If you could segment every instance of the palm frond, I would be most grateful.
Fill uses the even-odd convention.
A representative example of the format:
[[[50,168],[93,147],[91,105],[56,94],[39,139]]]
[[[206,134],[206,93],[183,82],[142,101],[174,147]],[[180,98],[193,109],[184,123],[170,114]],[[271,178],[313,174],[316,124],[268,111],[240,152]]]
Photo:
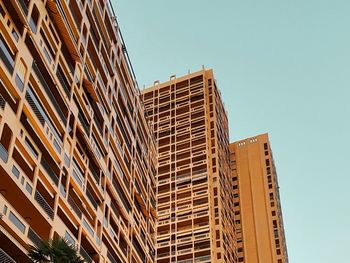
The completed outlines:
[[[65,239],[60,237],[59,237],[52,240],[48,241],[43,240],[38,246],[30,246],[28,255],[34,263],[43,263],[47,262],[54,263],[83,263],[85,262],[78,254],[76,246],[72,244]]]

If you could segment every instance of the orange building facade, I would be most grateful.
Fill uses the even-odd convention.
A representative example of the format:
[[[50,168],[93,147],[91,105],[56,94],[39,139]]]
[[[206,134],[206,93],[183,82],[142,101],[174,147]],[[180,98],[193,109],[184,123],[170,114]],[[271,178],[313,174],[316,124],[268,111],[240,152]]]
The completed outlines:
[[[1,0],[0,5],[0,214],[0,262],[30,262],[26,255],[28,246],[38,244],[42,238],[46,240],[59,236],[65,237],[70,243],[75,245],[86,262],[155,262],[155,235],[156,227],[155,186],[156,156],[155,143],[144,117],[144,109],[115,17],[108,1],[104,0]]]
[[[165,83],[157,83],[140,93],[116,19],[109,0],[0,0],[0,262],[30,262],[27,254],[29,245],[37,245],[42,239],[47,240],[60,236],[76,246],[79,254],[89,263],[160,263],[175,262],[180,263],[205,262],[288,263],[278,189],[277,178],[267,134],[229,144],[228,119],[212,70],[203,70],[178,78],[174,76]]]
[[[161,84],[156,82],[154,86],[142,91],[147,116],[150,121],[157,144],[158,158],[157,187],[156,193],[157,197],[158,225],[157,230],[157,250],[156,257],[158,263],[175,262],[183,263],[194,262],[237,262],[236,250],[233,201],[232,191],[226,191],[232,187],[229,157],[228,122],[220,94],[216,84],[212,70],[203,70],[179,78],[173,77],[167,82]]]
[[[283,223],[277,176],[268,136],[267,133],[230,144],[232,179],[234,183],[234,198],[235,212],[236,216],[235,221],[237,234],[238,254],[238,262],[251,263],[267,262],[268,263],[288,263],[288,258]]]

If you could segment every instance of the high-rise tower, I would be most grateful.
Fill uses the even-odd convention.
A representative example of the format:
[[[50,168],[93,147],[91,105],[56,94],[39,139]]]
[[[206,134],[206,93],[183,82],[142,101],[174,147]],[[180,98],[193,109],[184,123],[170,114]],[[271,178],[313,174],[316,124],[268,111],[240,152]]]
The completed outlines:
[[[212,70],[203,70],[179,78],[173,77],[167,82],[161,84],[156,82],[154,86],[142,91],[147,116],[150,121],[157,142],[158,158],[157,189],[157,207],[159,219],[157,230],[157,263],[174,262],[236,262],[236,248],[233,203],[232,183],[230,179],[229,156],[228,123],[226,113],[214,77]]]
[[[269,262],[280,263],[288,263],[288,258],[285,239],[277,175],[267,133],[233,143],[230,145],[231,159],[232,180],[234,183],[234,197],[236,216],[235,220],[237,232],[238,256],[238,262],[251,263]]]
[[[144,117],[144,110],[120,32],[108,0],[0,0],[0,221],[0,262],[28,262],[27,251],[29,245],[38,245],[41,239],[47,240],[61,235],[74,245],[86,262],[154,262],[155,204],[155,145]]]

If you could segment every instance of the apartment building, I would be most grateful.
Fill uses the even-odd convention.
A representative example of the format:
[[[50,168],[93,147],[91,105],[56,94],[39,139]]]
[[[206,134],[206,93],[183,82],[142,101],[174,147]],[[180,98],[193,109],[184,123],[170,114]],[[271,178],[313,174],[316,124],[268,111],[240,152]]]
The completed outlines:
[[[1,0],[0,5],[0,221],[0,262],[30,262],[26,255],[29,245],[37,245],[41,239],[47,240],[59,236],[65,237],[69,242],[75,245],[86,262],[154,262],[156,222],[155,190],[156,154],[155,142],[144,117],[144,109],[119,28],[109,2],[105,0]]]
[[[277,176],[276,170],[269,141],[268,134],[264,134],[253,137],[230,144],[232,179],[234,183],[233,191],[234,197],[235,212],[236,216],[235,221],[237,234],[238,256],[238,262],[251,263],[265,262],[282,263],[288,263],[288,258],[283,223]]]
[[[170,80],[164,83],[155,82],[154,86],[141,91],[143,98],[147,115],[156,140],[158,157],[157,186],[156,190],[158,219],[156,259],[158,263],[175,262],[181,263],[196,262],[237,262],[234,219],[232,183],[230,170],[228,128],[227,116],[214,78],[213,70],[203,70],[179,78],[172,76]]]

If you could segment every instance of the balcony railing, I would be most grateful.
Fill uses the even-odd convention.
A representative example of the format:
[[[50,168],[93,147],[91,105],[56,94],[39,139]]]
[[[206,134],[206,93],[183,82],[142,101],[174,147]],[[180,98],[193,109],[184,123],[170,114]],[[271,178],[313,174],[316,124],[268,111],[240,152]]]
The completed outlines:
[[[66,231],[64,237],[69,244],[73,246],[77,245],[76,244],[76,241],[75,240],[70,233]]]
[[[55,97],[52,92],[50,87],[46,81],[38,66],[34,61],[32,65],[33,70],[38,78],[46,93],[50,99],[56,110],[62,120],[65,125],[67,121],[66,117],[62,111]]]
[[[89,136],[89,125],[85,119],[85,117],[83,117],[83,116],[79,111],[78,116],[78,118],[80,121],[82,125],[85,132],[86,132],[87,136]]]
[[[65,92],[68,97],[70,97],[70,86],[62,71],[60,67],[59,66],[56,72],[56,75]]]
[[[127,211],[129,212],[131,211],[131,207],[124,194],[124,193],[121,192],[120,188],[115,181],[116,180],[113,180],[113,184],[116,191],[117,191],[118,195],[124,206]]]
[[[55,184],[57,187],[58,185],[59,179],[55,172],[53,170],[50,165],[46,160],[46,159],[42,157],[41,162],[41,164],[44,169],[50,177]]]
[[[35,199],[37,202],[42,208],[51,219],[55,218],[54,217],[54,211],[51,207],[47,202],[43,196],[37,191],[35,193]]]
[[[0,262],[9,263],[16,263],[16,261],[11,258],[5,251],[0,248]]]
[[[96,49],[98,49],[99,45],[99,40],[98,40],[95,32],[93,28],[90,30],[90,38],[92,39]]]
[[[91,161],[89,164],[89,169],[93,177],[98,185],[100,185],[100,175],[99,168],[96,169],[94,165],[91,164]]]
[[[85,186],[84,185],[85,178],[81,170],[77,164],[76,163],[74,159],[73,162],[73,170],[72,174],[74,179],[79,186],[81,187]]]
[[[82,218],[82,212],[79,207],[75,202],[73,198],[69,195],[68,196],[68,202],[73,210],[79,218]]]
[[[75,15],[75,13],[70,3],[69,7],[73,18],[75,22],[76,26],[79,32],[81,28],[81,21],[79,21],[77,15]]]
[[[83,225],[88,232],[89,232],[92,237],[94,237],[94,231],[93,229],[88,222],[84,219],[83,220]]]
[[[134,238],[133,242],[133,246],[139,256],[144,263],[146,262],[146,258],[145,253],[140,246],[137,241],[136,242]]]
[[[0,107],[3,111],[4,110],[6,103],[6,101],[2,95],[0,93]]]
[[[88,198],[95,210],[97,210],[98,204],[91,193],[87,187],[86,189],[86,194]]]
[[[121,261],[119,260],[120,261],[115,260],[115,259],[109,251],[107,251],[107,258],[113,263],[117,263]]]
[[[27,89],[26,96],[25,96],[28,103],[33,111],[35,115],[38,119],[42,126],[43,127],[45,126],[45,122],[48,125],[51,131],[55,136],[55,139],[59,145],[63,144],[61,139],[57,132],[40,103],[34,94],[30,86]],[[57,147],[59,148],[55,148],[60,152],[61,152],[60,146]]]
[[[92,83],[94,82],[93,78],[88,68],[86,67],[88,66],[85,66],[84,71],[89,81]]]
[[[120,218],[120,214],[114,203],[114,201],[112,201],[111,204],[112,211],[114,212],[117,218]]]
[[[60,190],[61,195],[64,197],[66,197],[66,193],[67,193],[65,188],[63,184],[61,183],[59,188]]]
[[[125,256],[127,256],[128,248],[127,244],[124,242],[126,241],[122,242],[119,242],[119,246]]]
[[[95,122],[95,124],[98,129],[98,132],[99,130],[101,136],[103,136],[103,123],[102,125],[96,114],[94,114],[93,118]]]
[[[210,261],[211,258],[210,255],[208,255],[206,256],[196,257],[194,262],[197,262],[195,263],[199,262]]]
[[[91,263],[94,262],[90,256],[85,249],[81,246],[80,249],[80,253],[83,258],[84,258],[87,263]]]
[[[28,235],[29,240],[30,240],[37,246],[39,246],[41,243],[41,239],[39,235],[31,228],[29,226]]]
[[[29,14],[28,13],[28,7],[26,3],[25,4],[25,0],[18,0],[16,1],[20,3],[19,4],[21,7],[25,15]]]

